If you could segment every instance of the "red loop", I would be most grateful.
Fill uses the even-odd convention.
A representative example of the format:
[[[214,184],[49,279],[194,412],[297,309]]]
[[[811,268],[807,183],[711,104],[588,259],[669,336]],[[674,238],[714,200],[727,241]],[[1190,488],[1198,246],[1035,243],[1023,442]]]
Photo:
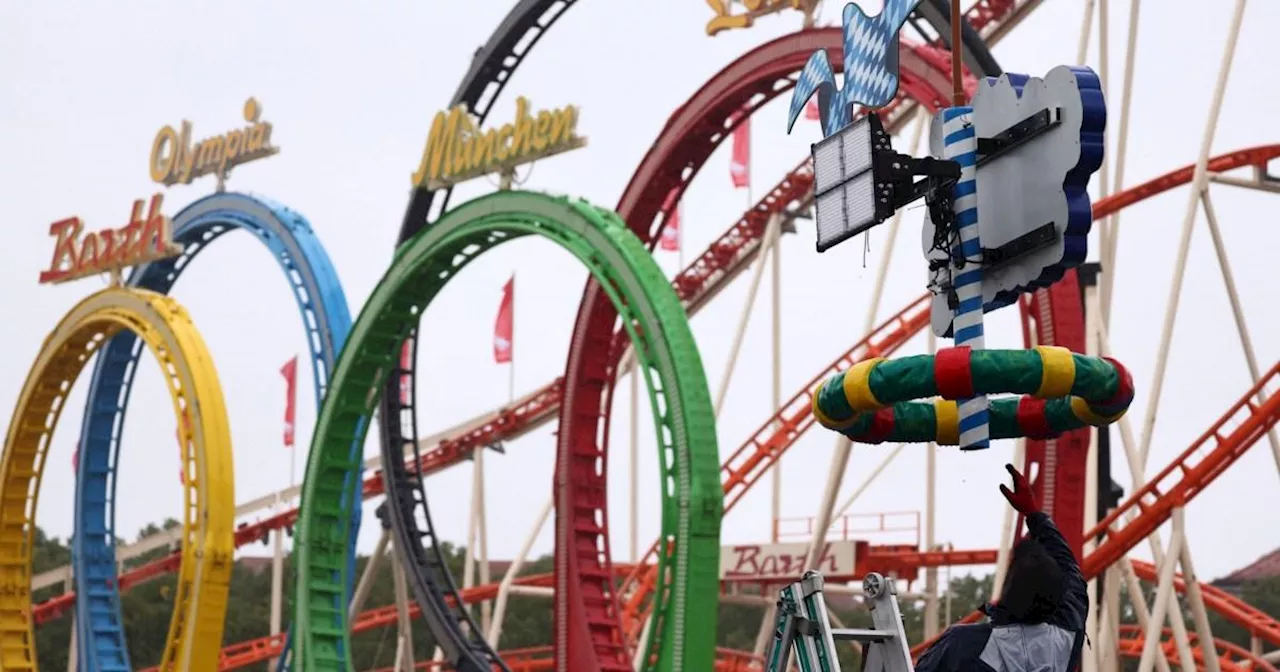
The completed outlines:
[[[952,400],[967,399],[975,396],[973,386],[970,363],[971,348],[966,346],[939,349],[934,358],[934,372],[935,382],[939,396]]]
[[[1050,438],[1053,434],[1045,411],[1048,400],[1038,399],[1029,395],[1024,395],[1019,400],[1016,413],[1016,421],[1025,438],[1035,439]]]

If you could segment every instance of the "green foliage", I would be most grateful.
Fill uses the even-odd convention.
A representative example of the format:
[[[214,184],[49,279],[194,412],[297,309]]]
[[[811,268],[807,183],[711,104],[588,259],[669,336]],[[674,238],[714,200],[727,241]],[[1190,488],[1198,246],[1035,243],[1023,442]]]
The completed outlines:
[[[131,656],[135,669],[156,664],[162,654],[173,603],[175,577],[168,574],[126,591],[122,604]],[[233,572],[224,640],[230,644],[266,636],[269,630],[271,570],[269,561],[240,562]],[[509,601],[499,649],[506,650],[546,645],[550,640],[552,609],[549,600],[539,597],[512,596]],[[761,628],[762,607],[722,603],[719,609],[718,646],[751,651]],[[371,629],[352,636],[352,654],[356,670],[369,670],[391,666],[395,651],[395,626]],[[44,669],[62,669],[66,667],[71,620],[69,612],[36,629],[40,666]],[[953,621],[967,615],[990,597],[993,576],[963,576],[950,581],[950,613]],[[66,564],[71,559],[68,544],[37,529],[33,557],[36,574]],[[1280,578],[1243,584],[1240,598],[1274,618],[1280,618]],[[829,603],[847,627],[870,627],[870,615],[853,599],[832,595]],[[383,564],[370,590],[365,609],[394,604],[394,581],[388,564]],[[916,642],[923,640],[924,601],[903,599],[900,604],[909,641]],[[1246,648],[1251,644],[1247,631],[1210,611],[1211,627],[1215,636]],[[419,619],[414,624],[414,651],[416,660],[429,660],[436,645]],[[461,580],[464,551],[445,542],[441,547],[454,576]],[[545,574],[553,570],[553,557],[545,556],[525,564],[519,575]],[[845,670],[860,670],[860,659],[852,647],[841,647],[841,664]],[[164,556],[169,549],[161,548],[126,563],[130,568]],[[170,519],[160,527],[150,525],[138,534],[139,540],[180,524]],[[292,603],[292,574],[288,558],[285,562],[285,605]],[[1122,592],[1122,621],[1135,621],[1126,593]],[[61,585],[37,592],[37,603],[62,593]],[[1183,599],[1183,610],[1190,632],[1195,626]],[[362,556],[357,559],[358,575],[366,568],[369,558]],[[268,672],[266,662],[245,668],[253,672]],[[939,620],[945,623],[946,611],[945,600],[939,600]],[[1147,601],[1154,601],[1153,586],[1146,585]],[[1136,670],[1137,661],[1125,661],[1125,670]],[[502,577],[496,573],[490,579],[497,582]],[[287,605],[284,620],[286,627],[289,617]],[[479,623],[479,608],[472,609]]]

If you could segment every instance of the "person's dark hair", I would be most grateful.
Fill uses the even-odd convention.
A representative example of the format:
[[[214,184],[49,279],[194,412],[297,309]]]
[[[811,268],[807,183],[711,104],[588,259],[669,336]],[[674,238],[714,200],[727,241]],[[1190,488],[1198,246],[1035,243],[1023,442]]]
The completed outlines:
[[[1058,565],[1039,542],[1027,536],[1013,548],[1007,574],[1002,588],[999,605],[1016,623],[1033,624],[1047,621],[1058,607],[1064,597],[1063,574]]]

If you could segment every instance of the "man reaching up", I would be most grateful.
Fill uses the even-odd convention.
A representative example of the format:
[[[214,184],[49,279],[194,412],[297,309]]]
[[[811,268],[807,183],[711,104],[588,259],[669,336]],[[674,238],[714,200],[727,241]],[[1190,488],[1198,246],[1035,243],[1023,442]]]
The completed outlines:
[[[1085,582],[1075,557],[1050,518],[1042,512],[1026,478],[1010,465],[1005,465],[1013,480],[1013,490],[1000,486],[1001,492],[1013,508],[1025,516],[1029,533],[1013,548],[1008,571],[998,603],[983,606],[983,611],[990,617],[987,623],[952,626],[921,656],[916,666],[916,672],[1073,672],[1080,664],[1088,602]]]

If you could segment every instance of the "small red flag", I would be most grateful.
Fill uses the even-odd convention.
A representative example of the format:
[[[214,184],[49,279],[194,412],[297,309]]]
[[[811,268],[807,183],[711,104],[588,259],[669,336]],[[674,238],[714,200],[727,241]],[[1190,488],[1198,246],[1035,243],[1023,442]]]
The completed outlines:
[[[412,367],[413,343],[412,339],[406,339],[402,347],[400,358],[400,369],[405,372]],[[407,374],[401,374],[399,383],[400,397],[401,404],[406,406],[410,403],[411,377]]]
[[[286,381],[286,403],[284,421],[283,442],[286,447],[293,447],[295,443],[296,386],[297,357],[295,354],[280,370]]]
[[[508,363],[512,361],[513,347],[514,305],[514,274],[504,286],[502,300],[495,321],[493,343],[494,359],[496,363]]]
[[[669,195],[663,209],[670,212],[662,232],[660,240],[660,248],[665,251],[678,251],[680,246],[679,228],[680,224],[680,203],[674,203],[677,193],[674,189]]]
[[[811,98],[806,107],[805,112],[805,116],[806,120],[815,121],[820,120],[820,111],[816,99]]]
[[[750,118],[744,118],[734,131],[732,138],[732,154],[730,168],[731,176],[734,187],[739,188],[748,187],[750,178],[749,174],[750,154]]]
[[[73,451],[72,462],[73,472],[78,474],[78,457],[79,451],[78,449],[79,441],[77,441],[77,448]]]

